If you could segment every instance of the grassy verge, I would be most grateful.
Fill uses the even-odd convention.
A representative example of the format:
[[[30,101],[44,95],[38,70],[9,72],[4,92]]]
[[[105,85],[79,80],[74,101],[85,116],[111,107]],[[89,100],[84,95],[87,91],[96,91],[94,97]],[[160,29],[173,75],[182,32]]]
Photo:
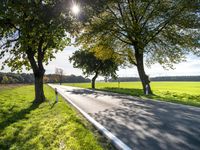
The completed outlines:
[[[176,103],[200,107],[200,82],[153,82],[151,83],[152,89],[154,94],[149,96],[144,95],[142,89],[141,83],[139,82],[121,82],[119,86],[117,82],[104,83],[102,82],[97,82],[96,85],[96,89],[125,94],[139,97],[144,98],[149,98],[157,100],[166,101]],[[70,84],[64,84],[70,86],[74,86],[86,88],[90,88],[91,87],[90,83],[75,83]]]
[[[51,149],[88,150],[94,150],[109,149],[107,144],[103,145],[101,139],[96,132],[95,134],[91,131],[91,125],[86,121],[79,115],[59,96],[59,103],[54,103],[55,99],[54,95],[54,91],[49,87],[45,85],[45,91],[48,101],[43,103],[39,105],[34,105],[31,103],[34,97],[33,86],[24,86],[6,89],[0,91],[0,149],[21,149],[19,150],[35,149],[39,150],[40,149]]]

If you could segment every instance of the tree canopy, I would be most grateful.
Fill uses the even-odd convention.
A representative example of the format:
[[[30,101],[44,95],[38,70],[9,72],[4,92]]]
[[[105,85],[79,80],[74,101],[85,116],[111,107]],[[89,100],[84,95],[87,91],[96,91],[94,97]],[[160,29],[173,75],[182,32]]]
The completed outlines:
[[[0,54],[0,58],[7,57],[3,64],[11,67],[12,71],[17,70],[21,71],[23,66],[25,66],[27,70],[32,69],[35,77],[35,102],[40,102],[45,100],[43,89],[43,78],[45,71],[43,63],[48,64],[49,60],[54,59],[54,54],[61,50],[63,50],[65,46],[69,44],[70,40],[68,33],[75,29],[75,24],[72,23],[73,19],[70,10],[70,2],[63,0],[15,0],[2,0],[1,5],[2,11],[0,11],[0,22],[1,41],[0,48],[1,52]]]
[[[54,54],[60,50],[63,50],[66,45],[70,42],[70,38],[67,35],[71,28],[72,19],[69,14],[69,7],[65,1],[61,0],[35,1],[28,1],[13,0],[9,1],[5,1],[3,5],[5,10],[4,14],[1,17],[1,26],[3,30],[2,32],[3,37],[1,40],[1,58],[8,52],[11,56],[4,62],[12,68],[12,71],[17,70],[21,70],[22,66],[26,66],[26,69],[31,69],[31,66],[37,70],[37,68],[41,67],[41,62],[49,63],[47,62],[53,58],[54,58]]]
[[[200,7],[198,0],[148,0],[147,1],[141,0],[110,0],[104,2],[105,5],[99,5],[100,9],[97,9],[98,5],[89,5],[94,12],[88,22],[84,23],[85,31],[80,38],[81,43],[98,43],[98,41],[109,41],[109,44],[113,46],[115,51],[124,54],[131,63],[136,66],[145,92],[147,85],[150,94],[151,93],[150,82],[144,70],[144,62],[149,65],[159,62],[164,67],[168,67],[172,68],[174,64],[185,60],[185,55],[191,52],[198,53],[200,46],[199,38],[200,32],[199,28],[200,26],[200,17],[199,13]]]
[[[115,78],[116,76],[116,72],[118,69],[119,64],[113,59],[110,58],[108,59],[103,60],[96,57],[94,52],[91,52],[87,50],[79,50],[75,52],[74,52],[73,56],[69,58],[70,62],[73,62],[73,66],[76,68],[78,68],[82,69],[83,73],[83,74],[88,76],[91,75],[95,75],[92,80],[92,88],[95,88],[95,81],[98,76],[98,75],[105,76],[111,76]]]

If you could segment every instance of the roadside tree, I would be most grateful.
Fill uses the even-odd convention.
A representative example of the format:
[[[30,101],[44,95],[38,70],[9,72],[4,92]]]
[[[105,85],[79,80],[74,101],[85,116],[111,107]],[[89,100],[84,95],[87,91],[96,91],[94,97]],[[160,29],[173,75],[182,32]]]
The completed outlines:
[[[72,22],[73,18],[71,14],[70,9],[71,5],[69,1],[61,0],[9,0],[2,0],[0,4],[0,30],[1,34],[0,41],[1,39],[0,48],[0,58],[6,59],[2,65],[2,67],[7,64],[13,71],[17,70],[21,72],[24,65],[27,70],[33,69],[32,70],[34,74],[35,82],[35,98],[34,102],[37,103],[43,102],[45,99],[43,88],[43,79],[45,71],[44,64],[48,64],[48,62],[54,58],[54,54],[64,49],[64,47],[68,45],[70,41],[69,34],[72,28],[75,28],[75,26]]]
[[[70,62],[73,62],[73,66],[76,68],[78,68],[82,69],[83,73],[83,74],[88,76],[90,75],[94,75],[92,79],[92,81],[91,85],[94,90],[95,88],[95,82],[97,78],[99,75],[109,77],[107,76],[112,76],[114,79],[116,76],[116,72],[118,69],[119,64],[112,58],[111,57],[108,59],[103,60],[96,57],[94,52],[93,52],[86,50],[79,50],[75,52],[74,52],[73,56],[69,58]]]
[[[191,52],[198,53],[200,46],[199,38],[200,32],[199,28],[200,26],[200,15],[199,11],[200,9],[199,0],[128,0],[99,0],[94,4],[90,4],[90,12],[92,12],[89,21],[84,24],[84,31],[78,39],[80,39],[80,44],[94,43],[95,44],[99,41],[108,41],[115,46],[116,44],[120,46],[120,50],[126,50],[121,53],[126,55],[129,62],[136,66],[143,87],[144,93],[148,90],[148,93],[152,93],[149,79],[145,71],[144,62],[148,66],[155,63],[159,63],[165,68],[173,68],[173,64],[175,64],[185,60],[185,56]],[[101,2],[100,6],[97,2]],[[127,48],[129,49],[127,54]]]
[[[62,68],[57,68],[55,69],[55,73],[58,77],[58,80],[61,86],[63,79],[63,72],[64,72]]]

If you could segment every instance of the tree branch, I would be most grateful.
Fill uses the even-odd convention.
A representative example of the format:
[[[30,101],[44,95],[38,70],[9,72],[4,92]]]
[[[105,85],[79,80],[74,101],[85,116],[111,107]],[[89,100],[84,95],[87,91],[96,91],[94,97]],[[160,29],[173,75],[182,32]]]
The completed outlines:
[[[174,14],[162,23],[158,24],[160,25],[154,29],[155,34],[153,34],[153,35],[150,39],[145,42],[145,46],[147,44],[153,39],[161,32],[162,32],[165,27],[176,17],[177,17],[177,15],[185,8],[183,7],[179,10],[181,11],[174,12]]]
[[[145,16],[146,12],[151,4],[154,0],[150,1],[149,1],[146,6],[144,10],[143,15],[139,18],[138,22],[140,22],[143,18]]]
[[[147,17],[142,26],[142,28],[144,28],[146,24],[152,16],[155,11],[156,11],[156,7],[159,5],[160,1],[158,1],[155,7],[154,6],[154,10],[153,8],[152,10]],[[144,16],[144,15],[143,14],[143,16]]]
[[[34,57],[34,53],[30,47],[28,47],[26,51],[26,53],[28,57],[28,59],[30,63],[33,70],[34,74],[37,74],[39,68],[38,67]]]
[[[128,0],[128,4],[129,10],[132,20],[133,23],[135,18],[135,22],[138,22],[137,16],[135,11],[133,11],[135,10],[131,8],[131,4],[130,0]],[[132,2],[133,4],[133,1]]]
[[[42,46],[44,42],[43,39],[43,37],[41,37],[39,41],[38,48],[38,65],[40,69],[44,69],[43,66],[42,61],[43,63],[44,54],[42,50]]]
[[[15,42],[19,40],[19,37],[16,39],[7,40],[5,44],[4,42],[0,47],[0,50],[2,48],[9,43]]]

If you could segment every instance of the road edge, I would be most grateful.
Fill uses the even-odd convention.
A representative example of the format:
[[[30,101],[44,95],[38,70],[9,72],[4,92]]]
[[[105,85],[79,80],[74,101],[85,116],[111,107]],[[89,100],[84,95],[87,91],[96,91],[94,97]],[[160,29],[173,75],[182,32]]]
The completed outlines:
[[[131,148],[115,136],[102,125],[95,120],[88,114],[79,107],[74,103],[73,103],[71,99],[65,95],[64,94],[63,92],[58,89],[57,88],[58,93],[67,101],[81,113],[88,121],[94,125],[94,127],[98,129],[107,139],[111,141],[111,142],[117,149],[122,150],[131,150]],[[48,84],[53,90],[54,88],[51,84]]]

